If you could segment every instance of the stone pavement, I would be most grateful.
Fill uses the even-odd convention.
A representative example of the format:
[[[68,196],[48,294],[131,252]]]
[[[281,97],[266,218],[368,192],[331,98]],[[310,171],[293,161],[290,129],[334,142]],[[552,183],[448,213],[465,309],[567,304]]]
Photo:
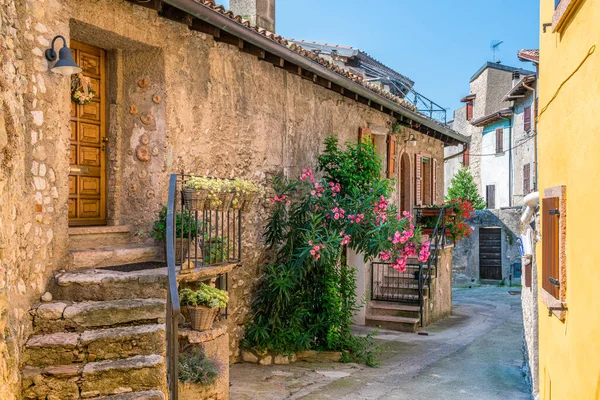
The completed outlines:
[[[376,341],[385,349],[380,358],[381,366],[377,368],[370,368],[355,364],[298,362],[291,365],[260,366],[252,364],[236,364],[231,367],[231,400],[257,399],[264,400],[287,399],[342,399],[355,400],[378,399],[445,400],[480,399],[517,400],[530,398],[529,389],[522,374],[522,323],[520,307],[520,296],[509,295],[507,287],[488,287],[453,289],[453,315],[423,330],[427,336],[389,331],[380,331]],[[370,332],[372,328],[356,327],[358,333]]]

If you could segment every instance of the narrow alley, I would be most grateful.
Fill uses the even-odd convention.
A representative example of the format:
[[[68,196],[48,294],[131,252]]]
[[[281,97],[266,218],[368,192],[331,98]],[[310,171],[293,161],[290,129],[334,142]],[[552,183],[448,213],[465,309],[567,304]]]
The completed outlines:
[[[520,295],[510,295],[508,287],[482,286],[484,287],[453,289],[453,315],[424,329],[428,335],[422,335],[381,330],[376,342],[384,349],[381,356],[382,365],[378,368],[370,368],[353,364],[299,362],[293,365],[264,366],[259,368],[249,364],[236,364],[231,367],[231,399],[273,399],[441,399],[528,399],[530,395],[521,368],[523,362],[522,343],[522,325]],[[373,329],[361,327],[359,333],[367,333]]]

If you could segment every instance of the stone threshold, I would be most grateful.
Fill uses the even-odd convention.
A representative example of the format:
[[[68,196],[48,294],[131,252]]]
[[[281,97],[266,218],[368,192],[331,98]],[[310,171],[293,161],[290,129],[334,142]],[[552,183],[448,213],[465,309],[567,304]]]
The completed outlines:
[[[114,226],[97,226],[75,227],[69,227],[68,230],[69,236],[78,235],[104,234],[113,233],[130,233],[130,225],[116,225]]]

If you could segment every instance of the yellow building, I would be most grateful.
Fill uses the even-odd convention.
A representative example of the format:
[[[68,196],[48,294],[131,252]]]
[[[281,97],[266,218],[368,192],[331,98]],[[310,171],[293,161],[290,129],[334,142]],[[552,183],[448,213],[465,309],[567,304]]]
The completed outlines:
[[[539,292],[539,358],[540,398],[546,400],[575,400],[600,399],[600,111],[600,49],[595,48],[600,45],[600,0],[541,0],[541,23],[547,25],[540,31],[539,105],[538,134],[540,213],[542,222],[541,243],[537,248]]]

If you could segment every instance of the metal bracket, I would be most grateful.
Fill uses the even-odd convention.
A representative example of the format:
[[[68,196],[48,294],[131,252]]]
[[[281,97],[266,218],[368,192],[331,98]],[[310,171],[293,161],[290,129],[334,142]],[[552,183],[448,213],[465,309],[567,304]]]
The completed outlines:
[[[548,316],[552,316],[552,312],[555,311],[567,311],[568,309],[569,308],[562,306],[558,306],[560,307],[548,307]]]
[[[552,209],[548,211],[549,213],[549,215],[553,215],[560,216],[560,211],[557,209]]]
[[[546,33],[547,29],[547,28],[552,26],[552,23],[545,23],[541,26],[543,27],[543,32]]]
[[[550,283],[557,287],[560,287],[560,282],[556,279],[552,277],[550,277],[548,278]]]

